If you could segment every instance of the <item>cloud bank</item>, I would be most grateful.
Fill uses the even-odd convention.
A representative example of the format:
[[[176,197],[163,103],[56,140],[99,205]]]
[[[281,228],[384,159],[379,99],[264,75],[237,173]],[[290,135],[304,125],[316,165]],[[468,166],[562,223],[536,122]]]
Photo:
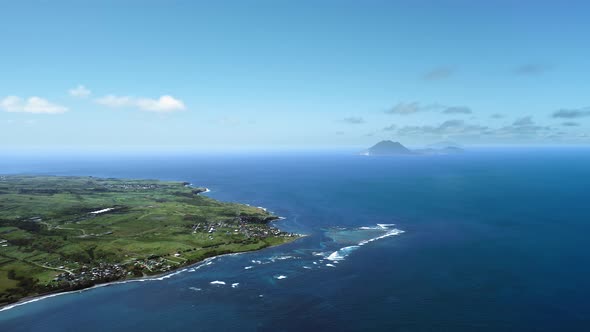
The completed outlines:
[[[562,118],[571,119],[585,117],[590,116],[590,107],[585,107],[587,108],[575,109],[562,109],[555,111],[552,115],[552,117],[557,118]]]
[[[531,116],[527,116],[518,119],[513,122],[513,125],[516,126],[526,126],[533,125],[534,123]]]
[[[493,141],[509,139],[543,139],[566,138],[571,134],[564,132],[558,132],[553,127],[536,125],[531,116],[517,119],[510,125],[494,128],[483,125],[468,123],[462,120],[455,119],[445,121],[438,125],[407,126],[401,127],[396,130],[392,128],[391,132],[396,135],[417,139],[422,139],[426,138],[431,139],[459,139],[463,138],[472,139],[477,139],[485,141]],[[576,126],[568,123],[563,126]]]
[[[471,109],[469,107],[461,106],[451,106],[453,107],[448,107],[443,110],[442,113],[449,114],[469,114],[473,113]]]
[[[441,107],[438,105],[422,105],[417,102],[411,102],[409,103],[401,102],[393,107],[385,111],[385,113],[390,114],[408,115],[413,114],[419,112],[431,110],[436,109]]]
[[[409,115],[414,114],[419,112],[434,111],[439,111],[443,114],[471,114],[473,113],[472,109],[466,106],[449,106],[438,104],[433,104],[423,105],[418,102],[401,102],[393,107],[385,111],[386,114]]]
[[[184,102],[169,95],[164,95],[156,99],[139,97],[108,95],[95,100],[98,104],[112,108],[122,108],[124,107],[137,108],[144,111],[157,112],[164,113],[182,110],[186,109]]]
[[[0,100],[0,108],[7,112],[27,113],[38,114],[59,114],[67,112],[69,108],[56,104],[52,103],[45,99],[38,97],[34,96],[29,98],[25,100],[17,96],[8,96]]]

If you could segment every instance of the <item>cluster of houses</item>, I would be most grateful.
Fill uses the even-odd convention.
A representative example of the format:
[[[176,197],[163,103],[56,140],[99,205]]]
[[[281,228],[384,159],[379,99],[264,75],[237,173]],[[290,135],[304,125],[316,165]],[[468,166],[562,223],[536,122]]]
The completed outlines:
[[[281,231],[277,228],[268,225],[267,223],[253,222],[251,217],[238,217],[239,232],[243,233],[248,239],[252,237],[257,238],[263,238],[271,236],[278,237],[278,236],[287,237],[291,237],[296,236],[295,234]]]
[[[163,258],[159,257],[152,257],[147,259],[142,260],[138,260],[134,262],[134,266],[141,269],[146,269],[152,273],[159,272],[163,272],[170,271],[172,268],[168,261]]]
[[[52,282],[61,283],[66,282],[71,286],[114,280],[119,279],[127,275],[127,270],[124,266],[117,264],[100,263],[96,266],[92,267],[82,266],[79,270],[74,273],[65,272],[61,273],[54,278]]]
[[[248,238],[263,238],[271,236],[278,237],[276,236],[289,237],[297,236],[291,233],[283,232],[276,228],[268,225],[267,223],[261,222],[258,219],[254,220],[250,217],[239,217],[226,222],[222,221],[214,223],[207,223],[203,224],[199,223],[192,227],[193,234],[202,231],[209,233],[209,239],[212,239],[214,234],[220,230],[225,229],[226,234],[232,233],[226,229],[233,229],[233,233],[239,233],[243,234]]]
[[[104,184],[104,187],[111,189],[135,190],[151,190],[155,189],[160,188],[160,186],[156,184],[147,184],[127,183],[124,183],[120,184]]]

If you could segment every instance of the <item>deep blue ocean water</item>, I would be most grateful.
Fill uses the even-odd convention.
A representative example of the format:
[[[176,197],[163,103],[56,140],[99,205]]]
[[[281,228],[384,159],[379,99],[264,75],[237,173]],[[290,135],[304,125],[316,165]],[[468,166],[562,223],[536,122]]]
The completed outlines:
[[[110,154],[29,155],[4,153],[0,155],[0,173],[72,175],[180,180],[208,187],[212,198],[263,206],[286,219],[277,224],[283,229],[310,235],[291,244],[255,252],[217,258],[166,279],[120,284],[49,298],[0,312],[0,331],[362,331],[590,331],[590,149],[543,149],[477,150],[454,156],[364,157],[340,152],[318,153],[235,155],[163,154],[159,156]],[[339,261],[327,259],[336,251],[364,239],[374,238],[392,229],[405,231],[355,248]],[[395,224],[382,231],[362,229],[380,227],[376,224]],[[223,280],[224,285],[210,283]]]

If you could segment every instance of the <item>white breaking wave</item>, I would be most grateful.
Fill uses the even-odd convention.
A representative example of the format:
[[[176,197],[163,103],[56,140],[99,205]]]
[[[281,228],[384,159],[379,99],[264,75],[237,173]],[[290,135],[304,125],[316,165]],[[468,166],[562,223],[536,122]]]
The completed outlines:
[[[279,280],[284,279],[285,279],[288,277],[284,275],[280,275],[275,277],[275,278]]]
[[[79,291],[70,291],[72,292],[57,293],[31,299],[24,302],[17,303],[0,308],[0,312],[3,311],[11,309],[22,305],[36,302],[42,300],[50,298],[57,296],[69,294],[76,292],[81,292]]]
[[[201,291],[201,288],[193,287],[189,287],[190,290],[197,291]]]
[[[217,280],[215,281],[210,282],[210,284],[215,285],[225,285],[226,283],[227,282]]]
[[[269,261],[274,263],[276,261],[292,259],[294,259],[299,258],[294,256],[288,255],[284,255],[282,256],[274,256],[268,259]]]
[[[326,264],[326,266],[331,267],[337,267],[335,265],[331,264]]]
[[[206,259],[200,264],[196,266],[190,268],[186,268],[163,275],[164,276],[149,278],[142,278],[118,281],[109,282],[109,283],[100,284],[87,288],[79,290],[58,293],[45,295],[38,297],[33,298],[22,302],[19,302],[0,308],[0,312],[7,310],[30,303],[33,303],[42,300],[47,299],[58,296],[84,292],[107,286],[131,283],[137,282],[141,282],[162,281],[184,272],[192,272],[206,266],[212,265],[214,260],[215,260],[225,255],[218,256],[212,257]]]
[[[237,288],[239,285],[239,283],[232,283],[231,287],[233,288]]]
[[[357,228],[360,230],[384,230],[389,228],[395,226],[395,224],[376,224],[376,226],[363,226]]]
[[[359,248],[359,246],[357,245],[352,245],[354,246],[349,246],[342,248],[337,251],[334,252],[327,257],[328,260],[333,261],[337,261],[345,259],[351,252]]]
[[[377,224],[377,226],[383,229],[387,229],[387,228],[395,226],[395,224]]]
[[[253,268],[253,266],[248,266],[244,267],[245,271],[246,270]]]
[[[389,229],[386,233],[380,236],[373,238],[361,241],[356,245],[344,247],[332,253],[325,258],[333,262],[337,262],[343,260],[353,251],[367,244],[378,240],[397,235],[404,233],[404,231],[399,229],[390,229],[388,228],[394,226],[394,224],[377,224],[380,229]],[[326,264],[326,267],[333,264]],[[364,228],[369,230],[369,227]]]
[[[398,235],[405,232],[402,230],[396,229],[392,229],[383,235],[370,239],[362,241],[357,244],[360,246],[362,246],[371,242],[385,238],[392,236]]]

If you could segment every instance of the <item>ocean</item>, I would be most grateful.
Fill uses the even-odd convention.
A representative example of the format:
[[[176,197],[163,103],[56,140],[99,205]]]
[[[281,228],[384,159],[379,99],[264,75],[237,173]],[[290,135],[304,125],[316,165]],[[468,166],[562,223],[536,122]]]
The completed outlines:
[[[431,156],[369,157],[354,155],[352,151],[234,154],[169,153],[165,154],[81,154],[27,155],[23,153],[0,153],[0,174],[42,174],[179,180],[210,188],[209,197],[261,206],[285,218],[277,223],[281,229],[309,235],[292,243],[255,252],[218,257],[162,278],[111,285],[53,297],[0,311],[0,331],[328,331],[582,331],[590,329],[590,193],[590,148],[534,148],[472,149],[463,154]]]

